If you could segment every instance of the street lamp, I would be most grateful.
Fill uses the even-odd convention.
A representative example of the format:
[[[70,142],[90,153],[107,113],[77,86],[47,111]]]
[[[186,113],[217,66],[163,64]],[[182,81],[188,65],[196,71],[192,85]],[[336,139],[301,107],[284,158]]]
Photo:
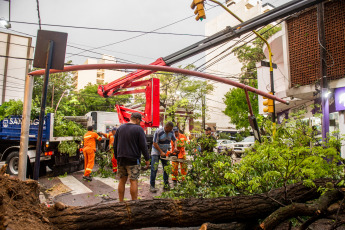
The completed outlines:
[[[5,18],[0,18],[0,24],[3,28],[4,27],[8,29],[12,27],[11,26],[10,22],[4,19]]]
[[[331,90],[327,89],[325,89],[323,93],[323,97],[325,98],[329,98],[329,97],[331,94],[332,93]]]

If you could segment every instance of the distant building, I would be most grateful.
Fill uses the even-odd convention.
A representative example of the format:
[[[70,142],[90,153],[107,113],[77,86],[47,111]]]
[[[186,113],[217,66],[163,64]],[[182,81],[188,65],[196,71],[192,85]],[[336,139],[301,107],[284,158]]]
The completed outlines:
[[[207,111],[206,124],[214,124],[217,131],[237,132],[235,125],[231,124],[230,118],[223,113],[226,107],[223,101],[224,95],[233,87],[222,83],[213,83],[215,89],[212,94],[206,96],[206,102]],[[272,9],[273,5],[267,4],[263,5],[261,0],[226,0],[227,7],[244,21],[248,20]],[[232,80],[237,80],[241,73],[242,64],[238,60],[232,53],[205,70],[205,72],[221,77],[228,78]],[[228,26],[235,26],[241,23],[229,13],[224,11],[225,12],[206,24],[205,32],[207,37],[224,29]],[[240,38],[228,42],[226,45],[223,44],[207,51],[206,52],[206,61],[208,61],[215,57],[216,61],[218,56],[220,57],[224,54],[219,54],[227,48],[235,44]],[[255,37],[251,36],[244,41],[248,41]],[[240,46],[243,42],[236,45],[236,46]],[[225,52],[229,54],[229,51]]]
[[[94,70],[85,70],[77,71],[74,76],[74,83],[77,91],[82,89],[90,83],[93,84],[102,84],[109,83],[117,79],[126,75],[126,73],[122,71],[113,70],[105,69],[98,69]],[[87,59],[84,64],[113,64],[117,63],[115,58],[112,56],[107,55],[103,55],[102,59]]]
[[[0,105],[12,99],[17,100],[24,100],[24,94],[25,78],[27,74],[30,67],[31,61],[29,61],[33,59],[33,55],[32,38],[13,34],[0,32]]]

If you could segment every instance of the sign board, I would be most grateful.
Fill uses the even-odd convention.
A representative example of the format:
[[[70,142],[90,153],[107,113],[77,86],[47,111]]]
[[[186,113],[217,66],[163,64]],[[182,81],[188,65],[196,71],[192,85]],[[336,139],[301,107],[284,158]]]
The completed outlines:
[[[343,88],[337,88],[334,90],[335,100],[335,107],[336,111],[340,111],[345,110],[345,87],[341,87]]]
[[[49,43],[50,41],[54,41],[52,60],[52,64],[50,68],[60,70],[64,70],[64,63],[66,50],[67,40],[67,33],[52,31],[43,30],[39,30],[37,36],[36,46],[33,66],[37,68],[46,68]]]

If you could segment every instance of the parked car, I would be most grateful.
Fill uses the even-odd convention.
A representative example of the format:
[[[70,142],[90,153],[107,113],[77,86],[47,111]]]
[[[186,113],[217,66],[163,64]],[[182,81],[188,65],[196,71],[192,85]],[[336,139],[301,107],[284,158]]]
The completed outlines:
[[[245,151],[245,150],[249,148],[253,145],[254,145],[255,141],[255,140],[254,136],[247,136],[243,141],[235,143],[233,146],[234,146],[233,150],[235,154],[237,157],[241,157],[241,156]]]
[[[229,151],[230,153],[233,147],[233,143],[236,143],[236,141],[232,140],[223,139],[219,139],[218,141],[217,139],[217,144],[216,148],[218,153],[220,153],[224,151],[228,153]]]

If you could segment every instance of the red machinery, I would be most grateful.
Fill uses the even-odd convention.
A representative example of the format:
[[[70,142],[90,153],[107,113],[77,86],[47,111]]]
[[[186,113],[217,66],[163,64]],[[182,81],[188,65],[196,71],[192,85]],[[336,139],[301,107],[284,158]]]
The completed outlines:
[[[142,121],[141,126],[146,127],[159,127],[160,117],[159,118],[160,104],[160,100],[159,93],[160,88],[159,83],[159,79],[155,78],[152,78],[148,80],[136,81],[142,78],[155,72],[156,71],[144,70],[138,70],[125,76],[112,82],[107,85],[100,85],[98,88],[98,94],[103,97],[107,97],[111,96],[120,95],[141,93],[145,93],[146,100],[145,111],[143,112],[128,108],[120,105],[115,105],[118,113],[119,120],[121,124],[129,122],[130,117],[132,112],[138,112],[142,114]],[[155,61],[150,65],[166,66],[166,64],[162,58],[160,58]],[[144,86],[146,87],[143,89],[139,89],[125,90],[131,88],[143,87]]]

